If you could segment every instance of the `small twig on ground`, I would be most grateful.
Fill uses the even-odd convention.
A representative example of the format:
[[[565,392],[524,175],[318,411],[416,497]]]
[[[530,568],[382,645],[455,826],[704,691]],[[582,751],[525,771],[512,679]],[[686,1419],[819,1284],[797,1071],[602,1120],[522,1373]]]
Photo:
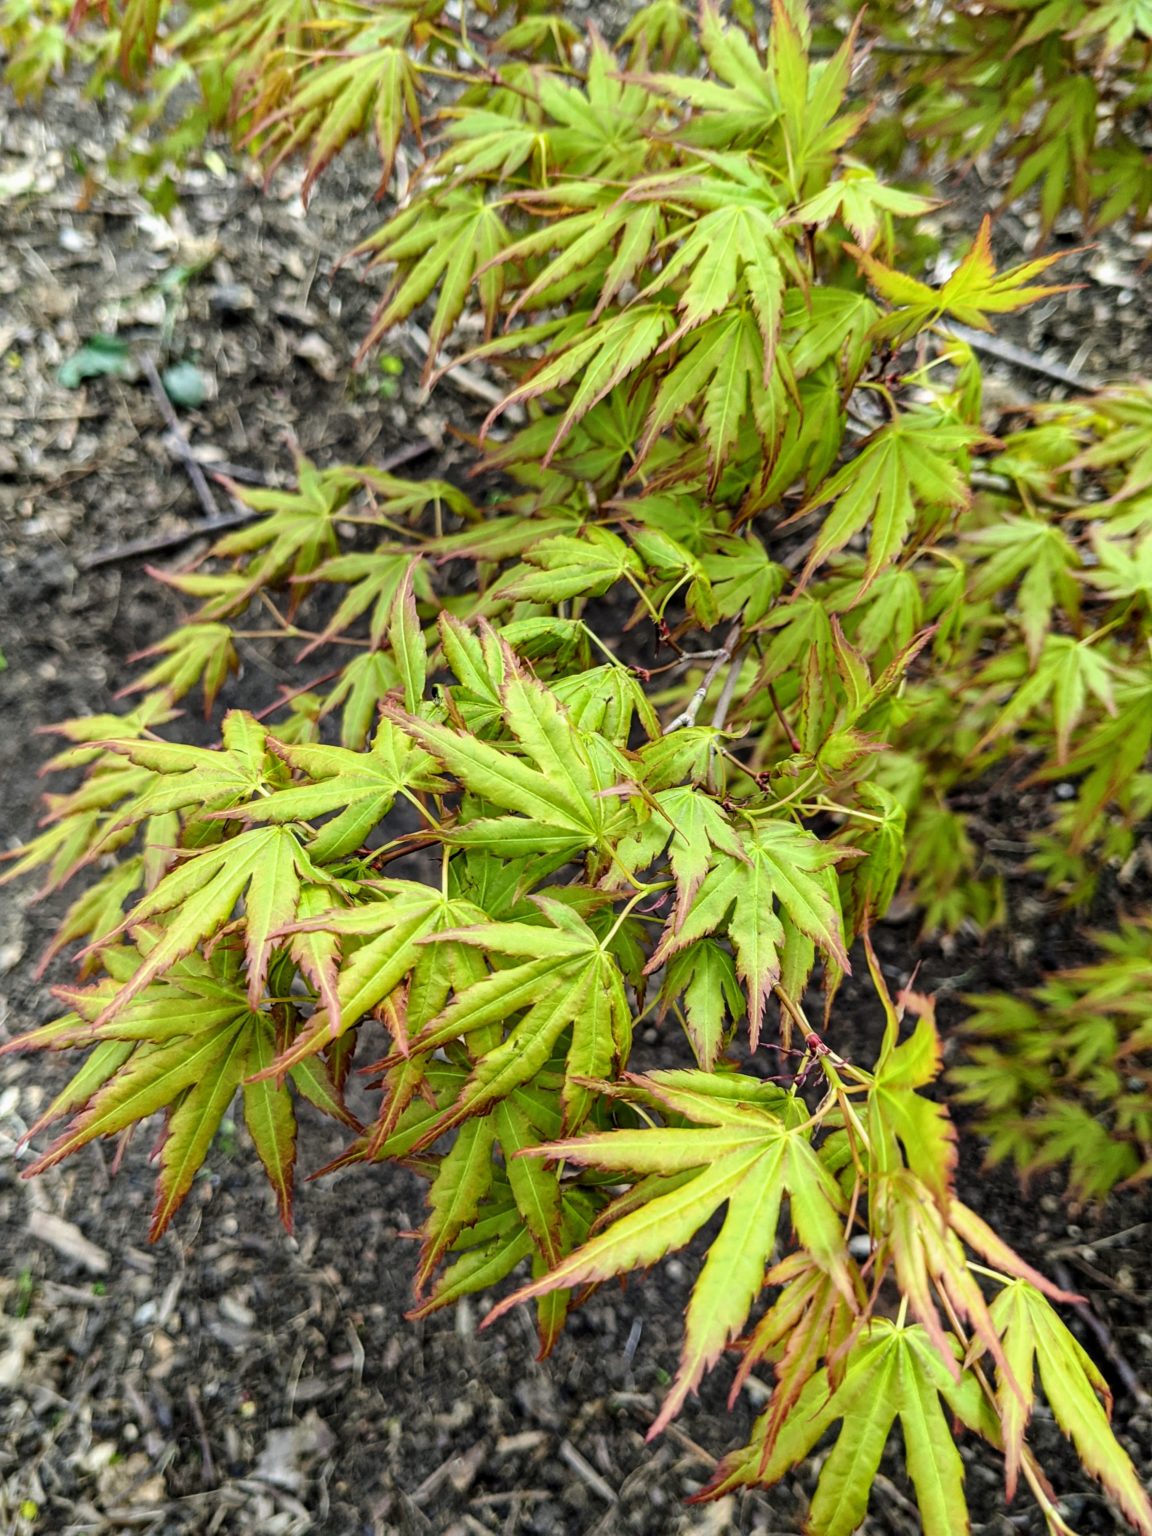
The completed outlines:
[[[676,1424],[668,1424],[665,1429],[665,1434],[696,1460],[709,1468],[715,1468],[717,1464],[717,1458],[698,1443]]]
[[[713,683],[726,663],[732,659],[733,651],[740,638],[740,624],[732,627],[708,669],[702,682],[693,695],[685,709],[664,727],[663,735],[667,735],[678,729],[694,725],[708,693]]]
[[[1094,1252],[1135,1236],[1152,1227],[1152,1222],[1142,1222],[1101,1237],[1093,1237],[1089,1243],[1079,1242],[1061,1245],[1047,1250],[1048,1257],[1054,1259],[1066,1256],[1080,1256],[1086,1246],[1091,1248]]]
[[[608,1503],[613,1504],[617,1503],[617,1494],[601,1475],[592,1466],[570,1441],[562,1440],[559,1447],[560,1458],[595,1492]]]
[[[191,451],[182,426],[165,389],[154,361],[147,352],[140,354],[141,365],[150,388],[171,435],[174,450],[183,465],[208,520],[215,521],[220,517],[219,508],[199,462]]]
[[[174,549],[200,538],[240,526],[254,518],[257,514],[249,509],[242,512],[219,516],[173,532],[139,539],[97,550],[77,561],[78,568],[84,571],[142,556]]]
[[[186,1399],[197,1431],[202,1461],[202,1483],[205,1488],[214,1487],[218,1481],[206,1425],[195,1386],[190,1382],[186,1389]]]
[[[1049,361],[1031,350],[992,335],[988,335],[957,323],[944,323],[941,328],[974,349],[998,360],[1059,382],[1079,391],[1092,392],[1104,388],[1103,381],[1054,361]]]
[[[264,514],[253,509],[237,505],[238,511],[221,515],[167,534],[156,535],[97,550],[76,562],[80,570],[88,570],[145,555],[168,551],[208,535],[238,527]],[[422,439],[398,450],[383,460],[376,468],[388,473],[433,451],[436,445],[429,439]],[[254,478],[251,471],[246,478]]]
[[[414,350],[427,363],[437,370],[464,392],[490,406],[500,405],[506,399],[506,391],[466,367],[452,363],[442,352],[431,358],[431,340],[427,332],[414,322],[408,322],[404,328],[404,333],[411,342]],[[510,417],[514,412],[506,412]]]
[[[1089,1302],[1079,1300],[1070,1303],[1094,1336],[1115,1370],[1117,1376],[1134,1400],[1144,1408],[1152,1402],[1152,1397],[1141,1383],[1132,1367],[1121,1353],[1110,1329]],[[1052,1272],[1058,1284],[1066,1291],[1074,1291],[1075,1287],[1066,1266],[1058,1260],[1052,1264]]]
[[[197,462],[213,477],[225,477],[232,481],[264,487],[275,487],[277,483],[259,470],[225,461],[219,461],[204,457],[190,449]],[[181,456],[173,443],[173,451],[176,457]]]

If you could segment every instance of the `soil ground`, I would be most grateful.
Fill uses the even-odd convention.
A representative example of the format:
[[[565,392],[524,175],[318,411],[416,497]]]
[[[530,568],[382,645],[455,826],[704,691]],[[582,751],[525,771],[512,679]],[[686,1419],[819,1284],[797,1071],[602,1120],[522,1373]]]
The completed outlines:
[[[755,1381],[728,1413],[723,1367],[667,1435],[647,1445],[643,1433],[675,1364],[682,1310],[696,1261],[689,1253],[624,1289],[604,1290],[576,1315],[551,1361],[535,1363],[529,1328],[516,1316],[485,1332],[479,1303],[410,1323],[410,1230],[421,1218],[422,1185],[401,1170],[379,1167],[300,1187],[295,1236],[282,1233],[241,1131],[222,1141],[173,1231],[151,1251],[143,1243],[152,1182],[143,1145],[134,1145],[115,1174],[96,1147],[34,1183],[20,1181],[19,1136],[53,1089],[46,1062],[0,1061],[0,1532],[20,1536],[113,1532],[352,1536],[596,1536],[798,1532],[817,1464],[769,1492],[686,1508],[717,1455],[743,1441],[766,1389]],[[33,771],[53,749],[38,727],[107,708],[133,674],[130,656],[165,633],[180,607],[135,559],[102,559],[110,547],[191,525],[203,514],[144,378],[100,378],[69,391],[55,369],[97,332],[197,365],[212,382],[211,397],[183,418],[195,452],[279,483],[291,479],[293,445],[321,462],[377,462],[421,433],[443,446],[428,471],[451,472],[454,449],[445,425],[472,408],[449,384],[431,407],[418,398],[411,359],[399,374],[350,368],[375,293],[335,259],[376,224],[370,164],[338,162],[305,216],[293,181],[281,177],[267,196],[244,173],[188,173],[170,226],[100,176],[101,159],[119,124],[76,98],[53,97],[50,121],[13,109],[0,124],[0,495],[0,820],[5,847],[31,834],[39,789]],[[1023,1199],[1009,1178],[971,1179],[985,1217],[1033,1263],[1063,1272],[1085,1295],[1098,1331],[1083,1336],[1114,1380],[1120,1358],[1116,1420],[1137,1464],[1152,1471],[1152,1200],[1136,1192],[1071,1218],[1054,1180]],[[1147,248],[1122,241],[1077,259],[1086,287],[1022,318],[1015,339],[1100,377],[1152,367],[1152,290],[1138,268]],[[956,986],[1023,985],[1081,953],[1082,938],[1020,879],[1010,929],[925,954],[924,981],[948,995]],[[10,888],[0,892],[0,1039],[53,1016],[54,1001],[33,969],[61,908]],[[1118,1524],[1041,1412],[1037,1445],[1080,1532],[1114,1531]],[[974,1523],[982,1531],[1038,1532],[1041,1522],[1022,1496],[1005,1512],[995,1459],[966,1445]],[[914,1536],[918,1518],[893,1455],[869,1516],[868,1529]],[[316,1168],[341,1149],[340,1132],[308,1122],[301,1165]],[[892,926],[881,945],[897,977],[914,961],[909,927]],[[279,679],[253,651],[246,686],[270,697]],[[1004,393],[1048,389],[1038,377],[1003,375]],[[1027,225],[1013,217],[998,238],[1027,243]],[[84,193],[73,149],[90,164],[96,190]]]

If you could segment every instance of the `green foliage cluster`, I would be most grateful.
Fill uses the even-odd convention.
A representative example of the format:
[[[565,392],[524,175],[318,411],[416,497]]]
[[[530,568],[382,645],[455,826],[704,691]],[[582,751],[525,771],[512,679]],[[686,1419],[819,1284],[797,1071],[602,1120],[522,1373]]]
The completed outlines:
[[[929,9],[910,0],[882,0],[868,11],[869,30],[881,40],[872,61],[877,87],[900,104],[900,112],[878,112],[863,152],[881,162],[897,162],[910,134],[927,155],[944,154],[953,164],[986,155],[1010,169],[1005,205],[1026,196],[1038,199],[1042,228],[1047,232],[1064,209],[1072,209],[1095,229],[1125,219],[1146,223],[1152,202],[1152,10],[1146,0],[964,0]]]
[[[508,381],[475,442],[483,494],[361,466],[300,465],[293,490],[239,491],[253,517],[170,583],[194,609],[149,655],[130,714],[66,722],[45,822],[5,877],[40,869],[45,892],[87,874],[52,950],[81,943],[79,984],[57,989],[68,1012],[4,1048],[81,1053],[78,1070],[33,1130],[58,1129],[33,1171],[163,1113],[153,1237],[178,1211],[236,1095],[284,1221],[290,1221],[298,1107],[303,1100],[349,1128],[346,1163],[397,1160],[428,1179],[414,1316],[525,1273],[489,1316],[531,1300],[545,1352],[583,1291],[690,1244],[722,1209],[687,1310],[682,1364],[653,1430],[663,1427],[722,1355],[772,1375],[775,1390],[747,1448],[727,1458],[707,1492],[776,1481],[830,1435],[810,1520],[832,1536],[860,1524],[892,1425],[899,1424],[925,1531],[966,1531],[960,1427],[1003,1453],[1009,1496],[1023,1477],[1054,1532],[1068,1529],[1027,1438],[1039,1386],[1082,1460],[1137,1528],[1152,1531],[1152,1505],[1108,1423],[1108,1387],[1058,1315],[1066,1296],[1020,1260],[956,1190],[955,1129],[937,1093],[941,1046],[928,999],[889,995],[868,936],[899,890],[937,929],[994,923],[1003,901],[966,808],[982,784],[1072,786],[1030,828],[1037,874],[1082,901],[1104,866],[1129,856],[1151,805],[1152,391],[1137,385],[1038,409],[997,439],[985,427],[977,357],[955,334],[1050,294],[1047,257],[997,271],[987,221],[941,287],[900,270],[901,231],[933,204],[878,177],[860,158],[853,38],[825,56],[799,3],[777,4],[765,43],[751,26],[655,0],[612,46],[549,10],[446,20],[436,8],[232,0],[170,16],[158,0],[132,0],[86,43],[98,67],[144,78],[156,116],[192,70],[212,120],[227,115],[272,162],[300,152],[312,178],[351,136],[375,135],[386,179],[402,148],[412,174],[363,254],[389,275],[369,344],[420,316],[429,329],[429,379],[463,360]],[[1040,1024],[985,1001],[973,1027],[999,1054],[973,1054],[964,1086],[1026,1166],[1054,1157],[1025,1132]],[[1118,975],[1147,966],[1147,927],[1064,1001],[1094,1040],[1073,1069],[1136,1146],[1147,1112],[1103,1088],[1128,1046],[1096,1043]],[[856,939],[886,1021],[871,1065],[833,1048]],[[301,682],[257,715],[245,707],[238,646],[269,639],[297,653]],[[217,748],[181,742],[177,704],[199,694],[209,715],[226,702]],[[630,1071],[633,1034],[655,1022],[667,1065]],[[380,1092],[364,1124],[344,1095],[354,1067]],[[813,978],[823,982],[824,1021],[808,1014]]]
[[[960,1099],[977,1107],[978,1121],[989,1136],[991,1161],[1013,1160],[1028,1173],[1068,1164],[1070,1189],[1083,1202],[1103,1198],[1118,1182],[1152,1177],[1149,1155],[1152,1144],[1152,969],[1146,920],[1124,925],[1119,933],[1096,935],[1106,959],[1055,974],[1025,998],[1004,993],[970,998],[974,1011],[965,1024],[972,1041],[966,1064],[955,1071]]]
[[[502,62],[519,58],[565,68],[580,45],[580,30],[562,14],[523,0],[513,10],[496,0],[477,6],[461,25],[435,0],[381,9],[352,0],[190,0],[102,0],[0,0],[0,45],[8,56],[6,78],[20,95],[35,96],[75,66],[101,91],[113,79],[147,80],[148,92],[133,125],[147,137],[122,154],[121,167],[150,185],[155,200],[168,205],[175,195],[169,172],[200,152],[209,132],[223,128],[274,166],[295,153],[308,155],[310,180],[352,137],[373,132],[388,163],[406,129],[419,129],[422,64],[456,74],[462,58],[479,65],[490,48]],[[1045,232],[1069,208],[1094,229],[1125,219],[1146,222],[1152,202],[1152,13],[1146,0],[958,0],[928,8],[912,0],[880,0],[868,10],[868,59],[854,86],[870,113],[856,146],[861,166],[898,167],[911,139],[927,161],[943,156],[952,165],[987,157],[1009,170],[1004,204],[1035,197]],[[648,0],[623,33],[629,63],[692,72],[701,65],[701,42],[683,0]],[[858,21],[852,0],[837,0],[815,11],[814,55],[834,53]],[[734,8],[745,27],[755,29],[755,8],[746,0]],[[94,10],[104,25],[83,25]]]

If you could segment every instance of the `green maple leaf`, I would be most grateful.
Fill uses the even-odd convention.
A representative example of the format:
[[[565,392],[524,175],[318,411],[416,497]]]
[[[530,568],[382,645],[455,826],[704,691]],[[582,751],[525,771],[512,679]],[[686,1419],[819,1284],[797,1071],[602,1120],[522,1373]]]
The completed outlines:
[[[914,1091],[934,1081],[939,1074],[942,1057],[939,1037],[929,1005],[925,1002],[911,1037],[899,1044],[897,1016],[887,998],[888,1027],[868,1099],[870,1139],[877,1168],[901,1167],[900,1148],[908,1165],[931,1191],[942,1208],[951,1197],[956,1160],[955,1132],[945,1107]]]
[[[681,131],[689,144],[727,149],[761,140],[777,126],[781,111],[772,75],[764,66],[752,41],[742,29],[727,25],[718,7],[709,1],[700,8],[700,42],[713,78],[697,79],[689,75],[656,75],[650,78],[652,86],[677,100],[687,101],[696,112]]]
[[[325,697],[321,714],[326,715],[338,709],[341,717],[340,741],[343,748],[354,751],[360,750],[378,725],[380,700],[401,689],[401,680],[398,668],[388,650],[373,650],[360,653],[345,665],[337,683]]]
[[[571,1029],[562,1094],[565,1124],[570,1130],[584,1120],[594,1099],[585,1079],[602,1080],[613,1075],[630,1051],[631,1016],[619,968],[608,947],[578,914],[562,902],[540,894],[532,899],[551,923],[546,927],[518,921],[449,930],[440,937],[520,962],[496,970],[462,990],[412,1043],[412,1050],[429,1051],[520,1017],[497,1042],[478,1049],[476,1064],[452,1107],[427,1134],[428,1141],[506,1098],[515,1089],[527,1084],[553,1057],[565,1032]]]
[[[298,661],[344,632],[359,618],[370,610],[369,639],[374,647],[380,646],[387,632],[398,594],[413,563],[411,547],[398,544],[380,546],[374,551],[338,555],[326,561],[311,574],[315,582],[332,583],[346,589],[335,612],[323,629],[299,654]],[[430,595],[425,578],[421,581],[421,596],[427,599]]]
[[[863,166],[846,165],[842,176],[789,212],[787,216],[788,224],[812,225],[826,223],[838,215],[865,249],[872,246],[879,232],[882,215],[887,214],[909,217],[928,212],[939,205],[936,200],[907,192],[880,182],[873,171]]]
[[[308,844],[308,857],[318,865],[336,861],[359,849],[392,808],[397,796],[413,797],[416,792],[439,793],[449,787],[430,757],[390,720],[379,724],[369,751],[359,753],[335,746],[270,744],[271,751],[310,782],[277,789],[267,796],[216,814],[220,818],[241,819],[251,824],[309,822],[336,812]]]
[[[1096,634],[1079,641],[1070,636],[1049,634],[1046,639],[1031,675],[1024,674],[1019,658],[1011,655],[989,664],[980,677],[999,688],[1006,680],[1017,683],[1009,697],[999,710],[994,725],[984,734],[976,750],[982,749],[1042,707],[1045,722],[1050,718],[1055,733],[1057,764],[1068,763],[1072,733],[1082,717],[1090,695],[1112,716],[1116,713],[1114,682],[1118,673],[1116,666],[1092,647]]]
[[[723,1459],[705,1493],[712,1498],[742,1486],[771,1485],[807,1458],[822,1435],[839,1421],[841,1425],[835,1444],[824,1460],[808,1517],[808,1528],[825,1536],[851,1536],[866,1516],[870,1494],[894,1423],[899,1419],[909,1473],[925,1536],[967,1536],[970,1526],[963,1485],[963,1464],[950,1427],[949,1415],[996,1443],[997,1427],[975,1376],[966,1370],[955,1381],[922,1329],[876,1317],[857,1338],[833,1379],[825,1368],[809,1378],[790,1413],[783,1420],[770,1409],[756,1425],[751,1445]],[[959,1356],[961,1348],[953,1338],[949,1350]]]
[[[219,945],[208,962],[196,956],[177,963],[162,978],[149,982],[111,1015],[106,1001],[116,982],[72,996],[82,1010],[47,1027],[56,1046],[97,1044],[91,1057],[40,1123],[75,1109],[72,1123],[31,1168],[38,1173],[98,1137],[115,1136],[164,1109],[168,1113],[160,1153],[157,1197],[150,1234],[153,1241],[161,1235],[186,1195],[237,1092],[243,1087],[244,1115],[285,1224],[290,1228],[296,1121],[288,1088],[245,1082],[249,1075],[270,1062],[276,1050],[271,1020],[251,1009],[237,950]],[[35,1043],[32,1035],[14,1043],[22,1047]]]
[[[1083,1464],[1104,1486],[1137,1530],[1152,1530],[1152,1505],[1142,1480],[1110,1426],[1111,1393],[1098,1368],[1036,1288],[1021,1278],[1007,1285],[992,1302],[991,1312],[1015,1381],[1023,1388],[1022,1394],[1010,1392],[1002,1382],[997,1389],[997,1407],[1003,1424],[1008,1470],[1008,1493],[1011,1498],[1034,1401],[1034,1375],[1037,1368],[1048,1404],[1062,1432],[1072,1441]]]
[[[267,732],[250,714],[230,710],[223,721],[221,749],[207,749],[145,737],[120,737],[97,743],[106,758],[77,790],[67,797],[48,797],[51,821],[69,819],[86,812],[112,810],[101,828],[105,841],[145,820],[194,807],[206,810],[221,809],[267,792],[277,762],[267,750]]]
[[[438,187],[421,195],[358,248],[359,254],[372,256],[373,265],[395,264],[395,275],[363,343],[362,351],[372,346],[440,289],[430,328],[429,373],[435,367],[438,354],[459,318],[475,284],[489,328],[494,324],[504,290],[504,272],[494,261],[510,238],[499,205],[487,199],[482,187]]]
[[[813,941],[844,969],[849,970],[833,866],[845,853],[790,822],[760,817],[743,839],[739,856],[717,849],[682,923],[669,924],[646,970],[652,971],[695,940],[724,927],[735,949],[738,972],[747,989],[751,1040],[754,1049],[759,1040],[765,1003],[780,976],[789,940],[776,907],[788,916],[797,933]]]
[[[558,535],[540,540],[525,552],[526,565],[513,569],[498,590],[498,596],[550,604],[575,597],[602,596],[620,580],[629,580],[634,584],[643,575],[643,565],[634,550],[611,530],[592,525],[580,530],[578,535]]]
[[[720,944],[708,938],[697,941],[673,955],[667,964],[661,997],[665,1009],[678,1004],[682,1007],[686,1029],[700,1068],[709,1072],[714,1068],[735,1023],[745,1012],[745,1000],[737,978],[733,958]]]
[[[1144,533],[1141,537],[1129,540],[1108,537],[1099,530],[1092,541],[1099,566],[1084,573],[1084,579],[1100,590],[1102,596],[1112,601],[1121,601],[1128,598],[1141,598],[1145,609],[1152,609],[1152,531]]]
[[[157,644],[140,653],[138,659],[155,655],[162,658],[123,691],[127,694],[162,689],[171,700],[179,700],[199,684],[202,688],[206,715],[211,713],[212,706],[230,672],[238,671],[240,664],[231,629],[219,623],[193,623],[182,626]]]
[[[258,78],[254,95],[244,106],[255,120],[248,139],[258,141],[271,173],[296,152],[308,150],[307,169],[302,191],[305,198],[318,175],[350,140],[373,127],[382,163],[381,189],[386,186],[406,121],[418,136],[421,120],[418,98],[419,66],[410,56],[408,44],[415,14],[398,8],[382,15],[378,20],[351,33],[349,47],[327,53],[321,52],[298,64],[284,103],[268,110],[277,99],[278,72]]]
[[[1040,206],[1043,233],[1047,234],[1061,210],[1070,202],[1075,202],[1086,219],[1089,193],[1088,180],[1098,128],[1099,96],[1090,71],[1073,69],[1047,87],[1043,120],[1029,141],[1031,149],[1021,157],[1005,197],[1014,202],[1037,183],[1041,183]]]
[[[597,748],[596,738],[583,736],[573,728],[554,696],[526,673],[510,649],[504,649],[505,680],[500,690],[504,718],[525,757],[446,727],[391,710],[391,718],[478,797],[514,814],[500,818],[480,817],[469,820],[443,835],[458,846],[500,846],[509,857],[521,852],[577,852],[588,848],[607,851],[631,814],[606,792],[615,788],[622,762]]]
[[[691,1126],[607,1132],[536,1147],[526,1154],[636,1176],[692,1174],[685,1182],[611,1221],[611,1209],[601,1231],[544,1275],[502,1302],[490,1313],[490,1322],[521,1301],[559,1288],[595,1282],[645,1266],[686,1244],[723,1203],[727,1214],[694,1288],[687,1312],[684,1350],[679,1372],[648,1437],[665,1427],[742,1326],[764,1282],[765,1269],[776,1240],[781,1202],[786,1193],[800,1242],[855,1302],[843,1232],[843,1196],[810,1145],[801,1114],[784,1093],[750,1078],[715,1078],[705,1073],[667,1071],[630,1079],[663,1107],[692,1121]]]
[[[482,1203],[491,1191],[496,1171],[493,1155],[496,1138],[496,1122],[492,1116],[482,1116],[462,1125],[451,1147],[441,1158],[427,1197],[429,1213],[422,1229],[421,1256],[415,1279],[416,1295],[420,1294],[447,1252],[465,1229],[476,1222]]]
[[[658,178],[629,192],[631,198],[658,197],[675,206],[687,205],[698,212],[691,223],[674,230],[663,243],[671,248],[656,279],[637,297],[640,302],[670,288],[678,290],[679,323],[668,345],[739,300],[748,300],[757,319],[762,345],[764,374],[770,373],[781,327],[786,278],[802,289],[807,281],[790,242],[782,236],[777,226],[781,203],[770,180],[751,165],[745,157],[717,154],[673,177]]]
[[[646,868],[667,848],[678,895],[670,921],[672,929],[680,928],[718,851],[740,861],[744,856],[742,839],[714,798],[690,785],[681,785],[656,791],[650,800],[652,815],[616,849],[619,865],[633,872]]]
[[[640,174],[651,151],[651,130],[658,116],[658,104],[644,84],[621,76],[615,55],[594,31],[591,36],[585,78],[581,87],[552,72],[539,75],[538,96],[541,108],[553,124],[548,131],[548,146],[551,162],[564,167],[570,175],[627,184]]]
[[[509,321],[522,309],[539,310],[575,291],[586,296],[599,283],[594,319],[648,266],[664,232],[664,212],[657,202],[641,202],[637,195],[645,186],[643,179],[622,195],[616,187],[581,181],[563,181],[534,193],[516,195],[515,202],[532,213],[550,218],[547,224],[507,246],[498,257],[503,266],[527,263],[554,250],[559,253],[527,282],[508,311]]]
[[[285,926],[282,939],[317,931],[338,937],[344,948],[334,988],[325,1005],[314,1012],[305,1028],[283,1050],[266,1074],[277,1077],[344,1037],[363,1017],[385,1004],[414,973],[423,955],[421,941],[436,932],[484,920],[485,914],[472,902],[415,882],[385,880],[359,883],[361,890],[379,897],[355,907],[324,911]]]
[[[1042,298],[1068,290],[1066,286],[1033,285],[1031,280],[1051,267],[1061,256],[1042,257],[997,274],[991,247],[991,219],[986,215],[971,249],[940,290],[890,268],[857,247],[846,247],[855,257],[878,293],[896,307],[895,312],[879,322],[873,332],[898,344],[947,315],[971,327],[985,331],[992,330],[988,315],[1012,312]]]
[[[429,1297],[407,1315],[418,1320],[466,1295],[488,1290],[505,1278],[525,1259],[531,1259],[534,1273],[540,1272],[544,1262],[535,1244],[533,1235],[507,1177],[496,1173],[489,1197],[480,1205],[475,1220],[462,1229],[448,1249],[457,1256],[438,1278]],[[571,1186],[561,1190],[559,1209],[559,1241],[566,1250],[580,1242],[587,1233],[596,1208],[588,1192]],[[542,1352],[546,1356],[556,1340],[567,1310],[568,1292],[559,1290],[538,1298],[537,1313]]]
[[[1008,514],[992,526],[967,535],[965,542],[974,552],[970,599],[982,602],[1016,584],[1016,607],[1032,664],[1036,664],[1045,639],[1052,627],[1052,616],[1057,604],[1076,622],[1080,611],[1080,590],[1076,577],[1081,561],[1063,529],[1042,519]]]
[[[623,312],[594,319],[591,313],[577,313],[566,323],[560,349],[547,355],[524,383],[509,391],[484,421],[481,436],[485,435],[494,421],[512,405],[523,404],[580,379],[557,424],[543,463],[546,468],[563,442],[579,421],[623,380],[632,378],[652,356],[668,334],[673,316],[663,303],[637,305]],[[471,354],[480,357],[496,355],[497,345],[490,343]],[[513,332],[507,340],[519,347],[529,338],[525,332]]]
[[[871,524],[866,566],[858,597],[863,596],[881,570],[901,556],[914,529],[921,525],[927,532],[969,504],[970,494],[967,472],[967,451],[984,437],[980,430],[932,411],[908,411],[873,434],[857,456],[821,486],[796,516],[802,516],[832,502],[802,573],[801,584],[806,584],[815,568]]]
[[[678,349],[676,361],[659,380],[637,456],[641,462],[649,455],[662,431],[687,412],[697,416],[708,453],[710,490],[716,487],[725,464],[740,445],[743,429],[752,427],[769,462],[780,444],[790,406],[783,352],[775,353],[775,366],[765,375],[765,350],[759,322],[751,306],[731,308],[693,329]]]
[[[244,929],[250,1006],[255,1010],[263,993],[274,937],[295,917],[303,881],[321,882],[297,837],[286,827],[256,828],[188,856],[130,911],[121,926],[129,928],[167,917],[156,942],[137,971],[108,1004],[97,1022],[106,1022],[176,961],[185,957],[229,923],[241,898],[244,904]]]
[[[229,596],[229,610],[240,608],[259,590],[294,577],[299,583],[312,576],[318,565],[339,552],[335,524],[352,493],[360,481],[346,470],[322,471],[300,455],[296,465],[298,483],[295,490],[267,490],[231,485],[232,495],[254,511],[269,514],[218,540],[211,551],[218,558],[243,560],[243,584]]]
[[[730,619],[740,616],[745,631],[756,628],[776,602],[787,578],[784,569],[771,560],[765,547],[759,539],[749,534],[742,538],[720,535],[714,536],[702,558],[702,566],[709,580],[718,615]]]

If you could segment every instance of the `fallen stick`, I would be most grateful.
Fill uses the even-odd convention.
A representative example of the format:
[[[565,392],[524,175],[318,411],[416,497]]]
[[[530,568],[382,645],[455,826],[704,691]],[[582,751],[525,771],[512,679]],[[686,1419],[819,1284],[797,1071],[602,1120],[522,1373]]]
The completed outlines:
[[[1058,362],[1049,361],[1027,348],[957,323],[946,322],[940,328],[974,349],[998,360],[1085,392],[1095,392],[1105,387],[1103,381],[1072,369]]]
[[[213,521],[220,517],[219,508],[200,464],[192,452],[182,426],[165,389],[153,359],[147,352],[141,354],[141,364],[151,390],[171,435],[175,452],[185,469],[208,520]]]
[[[241,526],[264,514],[241,506],[235,513],[218,515],[169,533],[150,536],[97,550],[77,560],[77,569],[84,571],[138,557],[174,549],[206,536]],[[429,439],[422,439],[398,450],[375,467],[384,473],[388,473],[431,452],[437,446]]]

